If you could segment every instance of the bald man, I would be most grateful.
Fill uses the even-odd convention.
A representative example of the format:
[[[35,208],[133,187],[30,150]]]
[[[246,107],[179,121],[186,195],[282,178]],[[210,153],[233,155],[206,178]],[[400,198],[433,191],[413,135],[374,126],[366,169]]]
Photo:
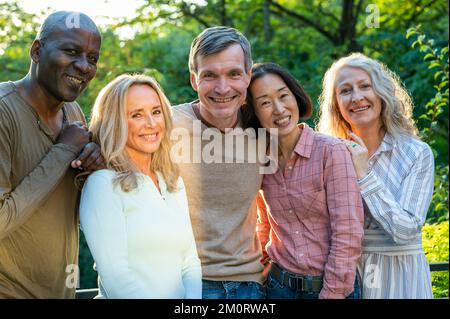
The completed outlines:
[[[74,176],[81,169],[90,170],[102,167],[102,159],[97,145],[89,143],[90,135],[86,128],[83,113],[75,100],[95,76],[100,52],[101,36],[94,22],[84,14],[72,12],[56,12],[47,17],[30,49],[31,66],[28,74],[21,80],[0,83],[0,298],[73,298],[75,294],[79,239],[77,205],[78,191],[74,185]]]

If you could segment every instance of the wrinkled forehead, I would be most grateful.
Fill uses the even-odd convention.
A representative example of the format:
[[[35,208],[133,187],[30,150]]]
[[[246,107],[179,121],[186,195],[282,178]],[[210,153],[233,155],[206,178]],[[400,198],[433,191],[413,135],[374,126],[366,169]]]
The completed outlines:
[[[244,52],[242,48],[239,44],[233,44],[221,50],[216,52],[205,55],[198,55],[196,59],[197,59],[197,65],[198,73],[201,73],[201,71],[218,71],[245,70],[245,59]]]
[[[356,82],[367,81],[371,82],[371,77],[369,73],[363,69],[358,67],[352,66],[344,66],[336,70],[335,81],[334,82],[335,87],[352,82]]]

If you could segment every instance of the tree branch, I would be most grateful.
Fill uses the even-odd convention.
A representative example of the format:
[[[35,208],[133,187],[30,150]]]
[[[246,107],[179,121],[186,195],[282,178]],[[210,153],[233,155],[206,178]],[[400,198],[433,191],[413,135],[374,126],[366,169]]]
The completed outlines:
[[[425,4],[422,5],[420,10],[413,12],[412,16],[406,21],[406,26],[409,26],[414,21],[424,12],[425,8],[429,7],[430,6],[434,3],[436,2],[436,0],[432,0]],[[416,8],[421,2],[419,0],[414,3],[414,8]]]
[[[298,13],[286,8],[278,3],[274,1],[272,1],[272,5],[285,14],[286,14],[296,19],[301,21],[307,25],[313,28],[327,38],[333,43],[336,43],[336,36],[323,28],[323,27],[316,23],[312,20]]]

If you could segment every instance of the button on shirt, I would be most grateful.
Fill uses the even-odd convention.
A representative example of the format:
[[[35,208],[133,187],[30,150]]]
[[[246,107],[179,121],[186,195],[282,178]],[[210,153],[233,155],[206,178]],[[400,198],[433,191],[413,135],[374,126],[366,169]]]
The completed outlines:
[[[279,168],[274,174],[264,175],[263,188],[264,197],[270,210],[260,209],[258,229],[260,238],[269,258],[290,272],[305,275],[324,275],[324,285],[320,294],[320,298],[344,298],[353,291],[357,261],[361,254],[361,246],[363,234],[363,205],[355,173],[349,152],[341,141],[335,138],[317,133],[303,123],[299,125],[302,133],[294,149],[293,156],[287,164],[284,173]]]

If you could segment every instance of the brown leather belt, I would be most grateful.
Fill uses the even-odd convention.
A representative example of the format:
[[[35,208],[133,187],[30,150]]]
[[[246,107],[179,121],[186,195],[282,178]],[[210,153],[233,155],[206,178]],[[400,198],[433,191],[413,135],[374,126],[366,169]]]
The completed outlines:
[[[275,263],[271,262],[270,274],[278,281],[284,286],[288,286],[290,288],[294,290],[310,293],[318,293],[321,291],[323,284],[323,280],[322,276],[301,275],[297,275],[289,272],[283,269]]]

